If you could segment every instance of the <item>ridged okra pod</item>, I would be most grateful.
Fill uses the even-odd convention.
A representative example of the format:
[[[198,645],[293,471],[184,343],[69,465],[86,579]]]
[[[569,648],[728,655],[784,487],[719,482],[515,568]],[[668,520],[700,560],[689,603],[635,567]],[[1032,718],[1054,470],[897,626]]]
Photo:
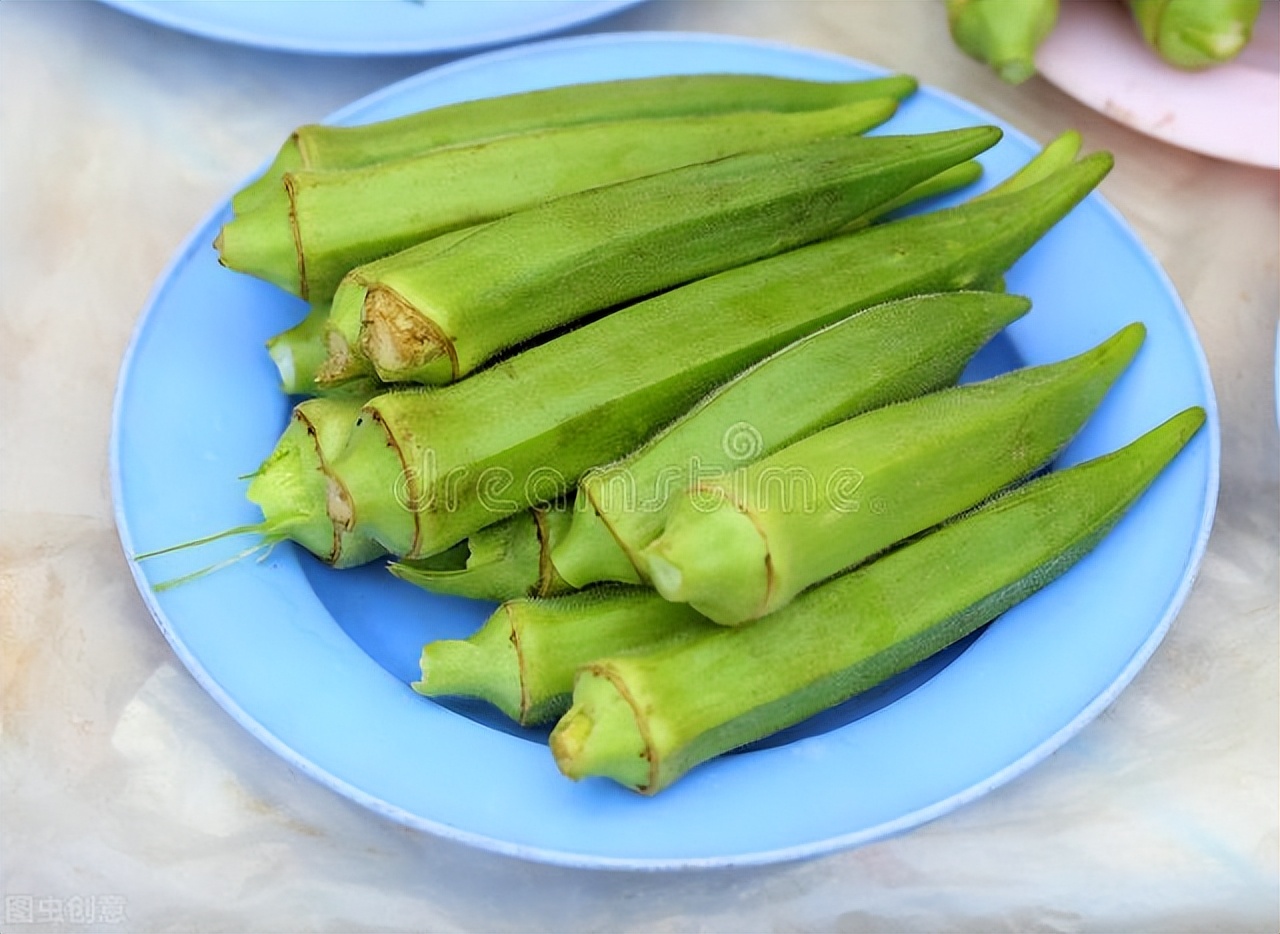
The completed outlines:
[[[916,81],[905,74],[847,82],[825,82],[741,74],[674,75],[574,84],[445,105],[378,122],[351,126],[308,124],[294,130],[264,174],[235,195],[231,206],[240,214],[272,199],[284,200],[283,174],[298,170],[345,170],[413,156],[438,148],[472,144],[500,137],[559,127],[647,118],[708,116],[745,111],[791,112],[824,109],[861,101],[885,98],[903,100],[916,90]]]
[[[868,410],[910,399],[955,383],[974,354],[995,334],[1030,308],[1029,300],[997,293],[956,292],[912,297],[873,307],[803,338],[735,377],[630,455],[610,465],[592,470],[578,483],[572,523],[550,556],[556,571],[570,585],[580,588],[597,581],[645,582],[639,553],[662,532],[669,507],[690,486],[740,469],[804,437]]]
[[[473,635],[464,640],[438,640],[425,645],[421,659],[421,680],[412,684],[413,689],[429,697],[462,696],[486,700],[521,725],[536,725],[553,720],[568,709],[576,669],[600,658],[705,633],[715,626],[686,605],[670,603],[648,588],[601,587],[556,598],[512,600],[499,607]]]
[[[885,251],[881,258],[900,256],[936,288],[962,288],[978,284],[993,285],[1018,255],[1072,206],[1106,170],[1107,156],[1098,155],[1071,169],[1082,140],[1074,130],[1055,139],[1017,172],[964,206],[935,212],[901,227],[890,225],[890,231],[907,232],[907,238],[876,234],[871,251]],[[556,511],[555,521],[546,522],[519,514],[476,531],[466,544],[444,554],[416,561],[397,562],[392,568],[407,579],[430,590],[492,600],[559,593],[567,587],[550,558],[567,527]],[[869,280],[877,278],[877,270],[859,265],[874,252],[846,257],[847,268]],[[966,271],[957,251],[974,245],[995,247],[997,253],[976,255]],[[916,252],[908,241],[912,231],[936,252]],[[1002,197],[995,209],[974,210],[975,202]],[[1031,196],[1003,198],[1043,181]],[[1037,203],[1047,213],[1036,222],[1040,227],[1025,226],[1035,215]],[[896,294],[909,294],[915,290],[903,279]],[[966,229],[981,239],[968,243]],[[931,270],[926,265],[936,261],[940,266]],[[947,269],[951,270],[939,278],[930,278]],[[605,550],[605,555],[617,555],[616,550]],[[884,297],[895,297],[892,289]]]
[[[256,276],[312,301],[327,301],[343,276],[355,267],[449,231],[497,218],[563,195],[732,155],[810,140],[860,133],[889,119],[897,102],[883,99],[796,114],[753,113],[644,120],[565,127],[502,137],[470,146],[444,148],[413,157],[339,172],[293,171],[284,176],[287,204],[269,203],[237,215],[223,227],[215,241],[222,264]]]
[[[439,236],[408,250],[361,266],[347,274],[334,294],[333,305],[324,328],[325,359],[315,369],[315,384],[321,392],[338,389],[342,384],[381,379],[360,346],[367,299],[372,296],[371,305],[381,305],[380,317],[391,308],[397,308],[396,316],[381,318],[380,327],[387,331],[389,322],[406,313],[397,297],[392,303],[379,298],[385,288],[384,274],[392,279],[403,273],[407,258],[437,278],[442,274],[438,266],[458,266],[458,257],[451,254],[455,243],[474,259],[481,248],[494,252],[494,239],[512,239],[512,228],[528,230],[539,245],[529,258],[529,266],[548,261],[550,244],[542,242],[547,229],[580,228],[581,224],[574,216],[580,212],[579,196],[566,196],[547,206],[521,211],[517,222],[495,221]],[[941,171],[840,227],[845,234],[873,223],[884,214],[970,184],[982,174],[982,165],[971,159]],[[398,344],[408,344],[407,350],[419,356],[444,353],[425,367],[439,367],[440,374],[447,376],[452,358],[448,340],[430,340],[430,335],[439,331],[428,328],[425,343],[420,339],[429,323],[412,315],[407,318],[407,329],[393,328]],[[558,275],[571,280],[539,291],[526,284],[522,291],[535,297],[519,306],[524,313],[549,301],[550,293],[558,297],[553,309],[562,316],[570,306],[562,297],[573,295],[579,305],[584,305],[584,295],[579,290],[585,270],[572,271],[572,256],[560,256]],[[483,304],[496,293],[498,305],[510,305],[517,298],[499,288],[503,281],[485,280],[483,287],[471,288],[463,307],[485,307],[485,317],[494,317],[494,308]],[[630,222],[623,233],[613,238],[609,247],[620,254],[648,234],[659,233],[651,226],[647,230],[633,212],[626,212]],[[787,229],[787,238],[796,239],[806,230],[814,230],[826,215],[818,213]],[[480,230],[480,226],[496,226],[502,224],[504,230],[485,230],[483,242],[461,246],[461,242]],[[687,267],[693,258],[683,255],[663,270],[662,278],[672,278],[683,263]],[[609,199],[630,197],[631,183],[620,183],[608,192]],[[695,201],[709,197],[708,187],[700,187],[696,176],[684,180],[695,189]],[[605,257],[596,255],[595,242],[585,242],[591,257],[584,257],[585,264],[599,265]],[[733,249],[743,255],[754,244],[749,237],[733,240]],[[608,284],[594,283],[595,288],[616,290],[619,283],[611,279]],[[526,265],[515,273],[522,278],[533,275]],[[607,206],[594,202],[594,210],[608,216]],[[684,204],[673,195],[668,202],[684,211]],[[306,344],[307,357],[314,356],[315,343]],[[690,224],[693,219],[687,214],[680,219],[680,224]],[[411,293],[411,289],[402,288],[392,296]],[[593,305],[605,299],[596,298],[585,305]],[[452,257],[437,261],[447,251]],[[493,266],[487,259],[483,265],[488,269]],[[649,179],[642,179],[635,184],[647,184]]]
[[[1197,70],[1219,65],[1235,58],[1250,41],[1256,21],[1261,11],[1261,0],[1127,0],[1131,14],[1146,43],[1165,61],[1179,68]]]
[[[1134,323],[1094,349],[1062,362],[1018,370],[989,380],[945,390],[863,414],[816,433],[756,463],[691,487],[676,499],[660,535],[638,555],[656,589],[670,601],[686,602],[719,624],[738,625],[778,610],[803,590],[969,508],[1047,463],[1071,440],[1136,354],[1146,331]]]
[[[360,349],[384,381],[440,384],[458,380],[507,349],[606,308],[827,237],[919,183],[986,150],[1000,138],[997,128],[980,127],[902,137],[843,137],[739,155],[581,192],[493,221],[442,252],[429,242],[353,272],[362,300]]]
[[[1204,423],[1203,409],[1186,410],[1115,453],[1034,480],[856,570],[815,587],[787,607],[748,626],[717,631],[668,647],[598,660],[583,667],[576,679],[572,706],[550,735],[557,767],[569,777],[604,776],[645,794],[659,792],[699,763],[773,733],[862,692],[960,640],[1061,575],[1092,549]]]
[[[1000,275],[1097,184],[1111,166],[1111,156],[1099,152],[1043,181],[1004,195],[879,225],[708,277],[627,307],[507,359],[449,387],[386,393],[371,400],[345,451],[331,464],[330,515],[342,527],[361,530],[397,557],[422,557],[439,553],[477,531],[537,502],[549,502],[567,493],[587,469],[622,457],[719,383],[799,337],[863,308],[906,295],[975,287]],[[483,420],[476,413],[519,413]]]
[[[1003,327],[1024,313],[1030,304],[1023,298],[999,294],[958,292],[908,298],[873,307],[803,337],[723,384],[631,454],[609,465],[593,469],[579,482],[572,508],[534,508],[474,533],[461,553],[391,564],[393,573],[428,590],[501,601],[518,596],[545,596],[598,581],[643,582],[632,556],[660,532],[669,500],[696,476],[713,475],[758,459],[802,436],[867,409],[905,399],[955,382],[974,353]]]

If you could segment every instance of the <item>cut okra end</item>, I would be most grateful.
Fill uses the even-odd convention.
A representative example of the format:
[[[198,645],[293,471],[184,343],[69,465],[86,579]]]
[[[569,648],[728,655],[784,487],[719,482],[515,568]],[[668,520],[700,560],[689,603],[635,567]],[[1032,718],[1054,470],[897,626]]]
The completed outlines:
[[[365,299],[359,338],[359,351],[370,362],[380,378],[387,382],[409,382],[427,384],[442,384],[451,382],[458,378],[458,366],[452,341],[440,329],[430,315],[423,313],[389,288],[374,287],[369,289]]]
[[[222,265],[232,270],[254,276],[278,286],[291,294],[306,297],[293,231],[286,212],[256,210],[235,217],[223,225],[213,244]]]
[[[674,508],[662,534],[641,553],[646,572],[655,589],[669,601],[686,603],[713,621],[725,625],[735,625],[758,617],[767,605],[772,574],[768,543],[756,523],[723,495],[709,492],[683,497]]]
[[[634,790],[645,792],[653,785],[649,746],[640,729],[636,712],[610,676],[609,668],[598,665],[590,665],[580,671],[575,681],[573,706],[550,733],[549,743],[557,768],[567,777],[575,781],[590,776],[604,776]]]
[[[513,721],[526,724],[527,705],[519,674],[518,649],[513,640],[506,637],[509,628],[502,619],[492,619],[470,640],[436,640],[424,646],[420,660],[420,680],[410,683],[413,690],[424,696],[433,698],[454,696],[469,697],[481,696]],[[500,608],[494,616],[500,616],[505,612]]]

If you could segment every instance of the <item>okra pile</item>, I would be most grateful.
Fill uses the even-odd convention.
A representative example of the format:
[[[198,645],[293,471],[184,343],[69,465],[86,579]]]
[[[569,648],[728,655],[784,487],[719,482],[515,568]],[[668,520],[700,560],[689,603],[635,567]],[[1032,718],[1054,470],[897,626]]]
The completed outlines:
[[[452,105],[369,126],[299,128],[262,177],[237,194],[216,244],[222,263],[308,300],[310,314],[267,346],[295,408],[274,450],[253,474],[246,493],[264,515],[253,529],[264,545],[289,539],[336,569],[382,560],[396,577],[431,590],[500,603],[470,638],[427,643],[414,689],[422,695],[479,697],[522,725],[549,724],[553,762],[571,779],[599,776],[651,795],[702,763],[847,700],[974,632],[1066,570],[1098,542],[1202,424],[1202,410],[1182,411],[1121,450],[1067,470],[1047,470],[1140,352],[1145,330],[1135,322],[1077,356],[960,385],[973,356],[1032,304],[1003,290],[1004,273],[1108,174],[1110,154],[1080,155],[1080,136],[1065,133],[1009,178],[953,207],[928,200],[978,180],[978,157],[1002,136],[990,125],[895,136],[886,124],[917,85],[906,75],[843,83],[704,74],[584,84]]]

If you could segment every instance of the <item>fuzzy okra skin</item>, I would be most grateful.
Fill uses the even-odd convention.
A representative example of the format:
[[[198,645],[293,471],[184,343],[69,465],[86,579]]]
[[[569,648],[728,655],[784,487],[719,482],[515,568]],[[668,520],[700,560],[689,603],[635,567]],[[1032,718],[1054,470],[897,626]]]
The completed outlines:
[[[999,276],[1103,178],[1113,162],[1108,154],[1096,153],[1039,182],[1006,194],[879,225],[708,277],[627,307],[507,359],[449,387],[389,392],[370,400],[345,450],[330,464],[329,515],[342,528],[361,531],[395,556],[414,558],[438,554],[473,533],[535,503],[553,500],[567,493],[587,469],[622,457],[719,383],[799,337],[871,305],[914,294],[977,287]],[[476,413],[508,413],[504,418],[480,419]]]
[[[414,157],[338,172],[295,171],[284,175],[287,205],[269,204],[234,216],[220,231],[216,243],[222,264],[259,277],[312,301],[328,300],[344,275],[356,267],[452,230],[481,223],[568,194],[681,167],[808,140],[860,134],[893,116],[897,101],[886,99],[793,114],[743,113],[703,117],[676,117],[563,127],[502,137],[469,146],[439,149]]]
[[[413,248],[380,262],[376,280],[366,287],[359,347],[384,381],[437,384],[455,381],[507,349],[600,310],[827,237],[923,181],[986,150],[1000,138],[996,127],[980,127],[903,137],[842,137],[733,156],[571,195],[498,220],[442,252],[427,244],[425,260]]]
[[[748,626],[717,631],[667,647],[597,660],[582,667],[575,681],[572,706],[552,732],[550,743],[558,768],[572,779],[602,775],[645,794],[656,793],[702,762],[773,733],[866,690],[965,637],[1061,575],[1100,541],[1203,424],[1205,412],[1197,407],[1182,412],[1115,453],[1038,478],[853,571],[811,589],[787,607]]]
[[[706,116],[745,111],[792,112],[825,109],[865,100],[888,98],[901,101],[915,92],[918,83],[911,76],[897,75],[847,82],[824,82],[741,74],[676,75],[575,84],[446,105],[379,122],[354,126],[304,125],[293,132],[264,174],[235,195],[231,204],[237,214],[253,209],[268,200],[284,200],[283,175],[295,170],[344,170],[405,158],[439,148],[471,144],[500,137],[557,127],[645,118]]]
[[[392,563],[392,572],[428,590],[486,599],[550,595],[599,581],[643,583],[632,556],[660,532],[668,502],[695,477],[714,475],[762,457],[804,435],[865,410],[918,395],[956,382],[970,358],[997,332],[1028,310],[1028,300],[1003,294],[960,292],[911,297],[868,309],[803,337],[726,382],[627,457],[589,472],[579,483],[571,507],[536,507],[473,534],[459,556]]]
[[[554,719],[568,710],[576,669],[599,658],[704,634],[715,626],[685,605],[670,603],[646,588],[603,587],[551,599],[524,599],[503,603],[475,633],[464,640],[437,640],[424,646],[420,662],[421,680],[411,685],[415,691],[428,697],[463,696],[485,700],[522,725],[537,725]]]
[[[578,484],[572,523],[550,556],[557,573],[578,589],[598,581],[645,582],[639,553],[662,532],[669,508],[689,486],[748,465],[808,435],[871,409],[916,397],[955,383],[974,354],[1004,327],[1027,312],[1031,302],[1021,297],[995,293],[955,292],[912,297],[873,307],[803,338],[735,377],[626,458],[588,473]]]
[[[433,558],[392,563],[393,572],[428,590],[497,601],[527,596],[544,596],[562,592],[569,587],[560,576],[551,558],[569,524],[557,521],[547,522],[522,512],[474,532],[466,545],[451,550],[442,559]],[[1046,145],[1035,157],[1008,178],[970,202],[1012,194],[1069,168],[1079,152],[1082,137],[1076,131],[1068,131]],[[952,219],[959,226],[968,226],[986,236],[998,235],[993,223],[1001,219],[942,212],[934,220]],[[1030,209],[1030,204],[1020,199],[1002,202],[1004,214],[1017,232],[1024,212]],[[1061,183],[1082,171],[1074,168],[1064,177],[1037,190],[1043,198],[1055,202],[1066,189]],[[621,551],[611,537],[603,541],[595,536],[602,558],[618,557]],[[939,256],[945,255],[942,242],[953,248],[964,240],[959,230],[956,235],[939,241]],[[613,564],[623,581],[631,579],[627,564]],[[891,245],[885,248],[902,253],[903,245]],[[940,287],[964,287],[953,280]],[[1003,266],[990,279],[998,279]],[[538,512],[543,508],[535,505],[532,512]],[[924,184],[931,185],[940,175]],[[968,281],[979,282],[979,276]],[[509,583],[512,589],[502,589]]]
[[[686,602],[719,624],[739,625],[780,609],[808,587],[969,508],[1047,463],[1074,437],[1133,358],[1146,335],[1142,324],[1133,324],[1090,351],[1057,363],[1018,370],[989,380],[945,390],[870,412],[827,428],[731,474],[694,485],[676,499],[660,535],[638,555],[656,589],[670,601]]]
[[[366,300],[372,292],[375,302],[380,301],[377,284],[385,271],[392,271],[403,265],[404,253],[394,255],[359,267],[344,277],[335,294],[324,337],[328,357],[319,364],[315,377],[317,385],[323,390],[333,390],[350,381],[359,382],[379,379],[373,364],[365,355],[360,346]],[[970,184],[981,176],[981,166],[973,159],[951,167],[910,187],[907,191],[863,214],[841,229],[842,234],[863,228],[890,211]],[[478,226],[442,235],[411,249],[415,263],[427,263],[480,230]],[[562,204],[553,209],[521,220],[526,228],[542,224],[550,228],[564,223],[560,209]]]

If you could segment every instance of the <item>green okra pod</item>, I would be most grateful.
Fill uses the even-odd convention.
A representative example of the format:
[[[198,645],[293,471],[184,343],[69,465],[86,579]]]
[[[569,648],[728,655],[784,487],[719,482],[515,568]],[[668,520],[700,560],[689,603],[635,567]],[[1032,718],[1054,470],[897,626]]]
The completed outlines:
[[[319,373],[331,356],[328,336],[330,309],[327,304],[314,304],[301,322],[267,341],[266,347],[279,375],[281,389],[286,395],[309,396],[332,394],[367,397],[386,388],[372,373],[362,373],[334,384],[320,382]]]
[[[605,308],[827,237],[921,182],[986,150],[1000,138],[996,128],[981,127],[902,137],[844,137],[743,154],[570,195],[490,223],[442,252],[430,242],[352,272],[363,296],[359,347],[383,381],[440,384],[458,380],[508,349]]]
[[[556,571],[570,585],[580,588],[597,581],[645,582],[640,552],[662,532],[670,507],[689,486],[755,462],[804,437],[866,411],[955,384],[971,357],[996,333],[1029,310],[1030,302],[1018,296],[975,292],[954,292],[912,297],[873,307],[804,337],[735,377],[627,457],[589,472],[578,484],[572,523],[550,555]]]
[[[382,549],[363,536],[334,526],[322,506],[327,487],[329,461],[344,448],[366,396],[353,394],[337,397],[319,397],[305,400],[294,407],[288,425],[270,457],[252,477],[247,493],[249,499],[269,510],[269,517],[259,528],[267,541],[293,540],[335,567],[349,567],[366,563],[379,555]]]
[[[517,596],[547,597],[573,590],[560,576],[550,558],[550,543],[562,538],[571,521],[571,508],[563,504],[537,505],[475,532],[462,543],[440,554],[416,560],[396,560],[387,566],[397,577],[433,592],[501,602]]]
[[[278,372],[282,391],[289,395],[316,395],[319,388],[315,377],[328,354],[325,339],[325,331],[330,311],[328,303],[312,304],[304,319],[295,326],[272,337],[267,343],[267,350]]]
[[[1183,69],[1198,70],[1225,63],[1235,58],[1250,41],[1256,21],[1261,11],[1261,0],[1128,0],[1129,9],[1146,43],[1167,63]]]
[[[393,563],[393,571],[426,589],[485,600],[506,600],[523,596],[545,596],[563,591],[567,587],[550,558],[571,523],[542,521],[520,513],[477,531],[467,545],[450,551],[444,560],[432,558]],[[1053,140],[1019,170],[974,200],[1009,195],[1069,168],[1080,149],[1080,134],[1070,130]],[[996,229],[977,216],[952,215],[943,210],[940,218],[954,218],[981,235],[996,235]],[[601,558],[618,557],[617,545],[611,539],[599,544]],[[616,565],[623,580],[631,580],[628,562]],[[986,285],[995,285],[998,274],[988,279]],[[962,234],[950,240],[951,245],[961,242]],[[931,187],[941,175],[924,184]],[[966,164],[955,167],[964,174]],[[971,282],[984,281],[978,275]],[[944,288],[957,287],[953,281]],[[508,582],[512,589],[502,589]]]
[[[901,101],[916,91],[917,83],[911,76],[897,75],[847,82],[825,82],[742,74],[667,75],[663,76],[575,84],[445,105],[379,122],[350,126],[307,124],[294,131],[263,175],[236,194],[232,202],[235,213],[244,213],[270,200],[284,200],[283,175],[296,170],[334,171],[356,168],[418,155],[434,149],[477,143],[495,138],[560,127],[646,118],[707,116],[746,111],[793,112],[824,109],[882,97]]]
[[[384,270],[393,270],[402,262],[399,254],[358,268],[346,276],[335,294],[325,331],[324,341],[328,355],[316,372],[316,384],[323,390],[334,390],[349,382],[360,384],[379,380],[372,364],[359,347],[366,298],[379,280]],[[895,209],[957,189],[973,182],[981,176],[981,165],[975,160],[969,160],[949,168],[913,186],[901,195],[860,216],[840,232],[850,232],[862,228]],[[433,239],[412,249],[414,261],[421,262],[442,253],[469,236],[479,228],[467,228]],[[541,220],[552,227],[562,220],[542,214]]]
[[[398,557],[423,557],[441,552],[473,533],[537,502],[551,501],[567,493],[587,469],[621,457],[719,383],[804,334],[874,304],[914,294],[976,287],[1001,274],[1103,178],[1113,162],[1108,154],[1096,153],[1043,181],[1005,195],[879,225],[708,277],[627,307],[514,356],[449,387],[389,392],[371,400],[345,451],[331,464],[330,515],[341,527],[362,531]],[[520,418],[479,419],[477,412],[520,413]]]
[[[989,380],[945,390],[866,413],[816,433],[744,468],[697,484],[678,497],[659,536],[638,555],[654,587],[669,600],[688,603],[717,623],[736,626],[778,610],[807,588],[969,508],[1047,463],[1073,438],[1138,351],[1146,330],[1134,323],[1094,349],[1062,362],[1014,371]]]
[[[522,725],[536,725],[553,720],[568,709],[576,669],[599,658],[702,634],[714,626],[686,605],[671,603],[645,588],[603,587],[551,599],[525,599],[503,603],[473,635],[464,640],[438,640],[425,645],[421,659],[421,680],[412,684],[413,689],[428,697],[463,696],[485,700]]]
[[[1202,425],[1205,412],[1197,407],[1184,411],[1115,453],[1041,477],[858,569],[811,589],[789,606],[746,627],[723,629],[667,647],[594,661],[581,668],[575,683],[572,706],[551,733],[551,747],[559,769],[572,779],[602,775],[645,794],[654,794],[700,763],[785,728],[868,689],[972,633],[1065,572],[1099,542]]]
[[[897,102],[887,99],[794,114],[744,113],[705,117],[679,117],[563,127],[499,138],[469,146],[438,149],[419,156],[338,172],[294,171],[284,175],[287,205],[270,204],[235,215],[221,230],[215,242],[223,265],[257,276],[312,301],[328,301],[344,275],[353,268],[450,231],[501,217],[564,195],[733,155],[811,140],[858,134],[889,119]]]
[[[802,338],[728,381],[627,457],[592,471],[580,481],[573,508],[539,506],[474,533],[457,558],[394,562],[390,569],[400,577],[432,591],[499,600],[520,596],[545,596],[599,581],[643,582],[631,557],[660,531],[669,499],[695,476],[713,474],[763,456],[799,437],[864,410],[954,383],[973,354],[992,336],[1030,307],[1024,298],[976,293],[943,293],[890,302],[845,319]]]
[[[1003,80],[1011,84],[1020,84],[1035,74],[1035,52],[1052,31],[1058,17],[1058,0],[947,0],[946,8],[951,36],[958,47],[971,57],[992,67]]]

